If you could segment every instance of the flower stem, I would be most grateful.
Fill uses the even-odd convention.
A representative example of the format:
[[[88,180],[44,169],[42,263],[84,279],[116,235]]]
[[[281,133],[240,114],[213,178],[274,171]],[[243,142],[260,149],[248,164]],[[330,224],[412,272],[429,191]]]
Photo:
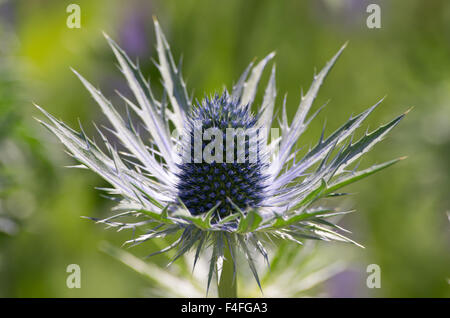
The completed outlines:
[[[220,279],[218,286],[218,296],[221,298],[237,298],[237,281],[234,271],[235,271],[233,259],[234,255],[235,255],[233,247],[231,247],[231,252],[227,242],[224,249],[224,259],[222,267],[222,271]]]

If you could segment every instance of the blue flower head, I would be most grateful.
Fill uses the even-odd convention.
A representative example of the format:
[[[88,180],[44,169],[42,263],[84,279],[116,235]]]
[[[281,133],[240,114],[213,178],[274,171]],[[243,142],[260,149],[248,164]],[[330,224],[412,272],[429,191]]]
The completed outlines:
[[[257,137],[255,145],[251,145],[251,136],[244,132],[253,131],[258,138],[257,120],[251,113],[248,105],[240,106],[240,101],[232,99],[226,91],[222,96],[216,94],[214,98],[206,98],[194,108],[188,118],[188,127],[189,143],[187,149],[187,161],[179,165],[180,170],[177,186],[179,197],[193,216],[205,213],[217,205],[215,215],[222,218],[235,212],[234,204],[244,211],[250,208],[257,208],[263,200],[265,193],[267,177],[264,173],[266,166],[264,162],[261,146]],[[203,154],[208,143],[218,141],[218,149],[214,149],[211,154],[215,159],[208,161],[201,157],[201,162],[195,162],[195,140],[196,135],[201,139],[198,144],[201,145],[201,154]],[[205,141],[203,137],[207,131],[215,128],[216,136],[214,137],[222,140]],[[240,153],[238,144],[239,140],[244,149]],[[254,161],[250,156],[252,150],[255,155]],[[240,131],[243,138],[239,139]],[[200,133],[195,133],[196,128]],[[220,154],[214,153],[220,150]]]

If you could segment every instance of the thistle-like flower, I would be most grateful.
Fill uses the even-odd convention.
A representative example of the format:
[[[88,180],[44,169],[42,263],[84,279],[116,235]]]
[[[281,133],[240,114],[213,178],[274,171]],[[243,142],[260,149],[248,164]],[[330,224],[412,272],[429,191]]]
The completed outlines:
[[[387,124],[353,142],[354,132],[381,101],[348,121],[326,138],[323,132],[317,144],[299,159],[296,142],[320,110],[308,117],[311,106],[325,77],[343,50],[345,44],[315,77],[309,89],[302,99],[292,122],[288,121],[284,99],[279,133],[272,128],[276,99],[275,70],[273,66],[261,105],[255,114],[251,110],[263,70],[274,54],[270,54],[255,66],[251,63],[229,93],[225,91],[195,103],[189,98],[180,68],[175,64],[167,42],[155,19],[158,60],[157,66],[161,74],[165,93],[161,101],[154,96],[149,82],[145,80],[138,67],[113,40],[106,36],[136,101],[120,96],[137,116],[150,138],[146,138],[138,132],[131,116],[122,118],[107,98],[84,78],[75,72],[111,122],[111,130],[126,150],[119,152],[98,129],[107,150],[102,150],[82,132],[77,132],[40,108],[52,123],[41,122],[56,135],[82,167],[91,169],[110,183],[112,187],[106,190],[110,196],[120,201],[117,207],[118,214],[96,221],[118,229],[144,229],[145,232],[127,243],[138,244],[157,237],[174,236],[175,241],[157,253],[177,249],[173,261],[191,250],[195,252],[194,264],[205,248],[211,247],[208,287],[215,272],[220,283],[219,296],[236,295],[226,291],[233,283],[236,266],[236,253],[240,249],[247,259],[256,281],[260,285],[253,252],[257,251],[268,261],[266,242],[275,238],[289,240],[300,244],[303,239],[313,239],[356,243],[342,234],[343,230],[328,218],[350,212],[321,207],[319,199],[342,196],[339,189],[396,163],[400,158],[359,171],[347,168],[381,140],[405,115],[399,116]],[[130,221],[130,216],[135,216],[138,221]]]

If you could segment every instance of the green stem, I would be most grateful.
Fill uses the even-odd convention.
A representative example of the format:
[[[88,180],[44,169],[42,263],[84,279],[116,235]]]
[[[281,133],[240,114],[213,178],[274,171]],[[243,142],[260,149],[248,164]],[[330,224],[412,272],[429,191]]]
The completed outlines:
[[[218,286],[218,296],[221,298],[237,298],[237,283],[236,278],[234,274],[235,269],[234,266],[233,257],[235,257],[234,249],[235,248],[231,247],[231,252],[227,242],[226,241],[224,251],[224,261],[223,261],[221,277]]]

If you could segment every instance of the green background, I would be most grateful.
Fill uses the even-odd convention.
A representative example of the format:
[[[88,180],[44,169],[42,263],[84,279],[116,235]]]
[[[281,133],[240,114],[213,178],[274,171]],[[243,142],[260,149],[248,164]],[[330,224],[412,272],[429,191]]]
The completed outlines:
[[[359,212],[345,217],[340,223],[353,231],[351,237],[364,245],[365,249],[334,243],[328,243],[348,265],[348,269],[323,285],[324,295],[338,296],[411,297],[450,297],[450,226],[446,212],[450,209],[450,2],[445,0],[419,1],[280,1],[258,0],[70,1],[16,0],[0,2],[0,225],[0,297],[140,297],[152,283],[98,249],[103,240],[119,247],[132,234],[105,229],[79,216],[107,216],[112,205],[93,188],[107,185],[90,171],[63,168],[74,163],[64,152],[58,141],[32,118],[43,116],[32,106],[33,101],[77,129],[80,119],[87,134],[95,134],[92,122],[106,125],[105,118],[69,68],[73,67],[116,102],[114,90],[128,91],[101,31],[107,32],[134,58],[138,58],[144,73],[150,76],[156,89],[159,78],[151,59],[155,57],[155,44],[152,15],[158,16],[176,59],[183,55],[183,73],[190,91],[197,98],[230,87],[251,60],[276,50],[278,106],[287,92],[288,115],[292,118],[300,97],[300,88],[308,89],[315,70],[321,68],[347,40],[349,45],[321,89],[314,108],[331,101],[301,139],[299,145],[313,145],[318,139],[325,119],[327,134],[346,121],[351,114],[357,114],[387,96],[381,107],[370,117],[366,125],[372,129],[414,106],[403,122],[361,162],[363,167],[406,155],[408,159],[346,190],[356,194],[340,202],[338,206],[356,208]],[[82,272],[82,289],[66,288],[66,266],[73,263],[79,264]],[[380,264],[382,281],[380,289],[368,289],[365,283],[368,264]],[[381,29],[369,29],[366,25],[368,3],[378,3],[381,7]],[[72,2],[81,6],[81,29],[68,29],[66,8]],[[142,257],[156,249],[151,243],[128,251]],[[150,261],[163,263],[162,257]]]

